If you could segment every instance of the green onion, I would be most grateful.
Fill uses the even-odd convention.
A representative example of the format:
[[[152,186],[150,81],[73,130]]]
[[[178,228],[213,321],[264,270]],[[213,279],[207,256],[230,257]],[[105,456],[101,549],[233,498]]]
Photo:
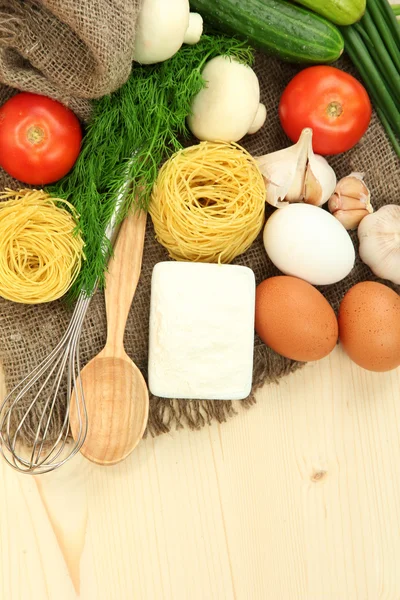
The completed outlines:
[[[382,85],[382,79],[380,74],[369,54],[367,49],[361,38],[353,28],[350,26],[341,28],[346,44],[346,49],[351,59],[359,71],[369,92],[373,98],[379,99],[379,104],[385,111],[395,130],[398,135],[400,134],[400,114],[396,107],[392,97],[384,85]]]
[[[376,110],[379,117],[385,129],[388,136],[397,155],[400,159],[400,145],[392,128],[383,111],[376,105]]]
[[[392,7],[392,9],[394,13],[397,17],[400,16],[400,4],[395,4],[397,5],[391,5]]]
[[[366,47],[360,36],[352,26],[341,28],[342,33],[345,40],[345,48],[355,66],[356,66],[373,101],[374,105],[384,112],[387,120],[396,135],[400,137],[400,114],[392,97],[385,85],[379,72],[370,56]]]
[[[397,21],[394,10],[387,0],[367,0],[367,8],[362,18],[359,22],[341,29],[345,42],[345,49],[358,71],[368,91],[377,113],[385,129],[389,139],[396,153],[400,158],[400,25]],[[400,15],[400,3],[398,6]]]
[[[381,56],[385,63],[385,70],[389,76],[394,78],[395,82],[400,86],[400,76],[398,71],[400,71],[400,51],[396,42],[391,33],[391,29],[384,16],[375,1],[370,1],[367,9],[361,21],[376,48],[376,50]],[[389,59],[392,58],[393,62]],[[400,92],[398,93],[400,97]]]
[[[379,7],[384,17],[392,32],[392,35],[397,45],[400,45],[400,25],[396,18],[396,17],[391,6],[387,0],[370,0],[369,5],[373,2]]]
[[[397,92],[396,85],[394,85],[392,80],[387,74],[384,67],[384,63],[381,59],[380,54],[376,50],[374,45],[371,39],[368,34],[359,22],[353,25],[354,29],[360,36],[365,43],[366,47],[381,73],[382,76],[385,81],[386,85],[391,92],[393,99],[396,104],[398,109],[400,110],[400,98]]]

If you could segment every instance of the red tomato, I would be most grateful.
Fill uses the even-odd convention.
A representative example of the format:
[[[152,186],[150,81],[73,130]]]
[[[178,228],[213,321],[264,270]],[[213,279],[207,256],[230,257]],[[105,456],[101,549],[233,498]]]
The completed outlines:
[[[37,185],[43,185],[57,181],[65,175],[72,168],[79,154],[82,135],[79,121],[72,111],[56,101],[44,96],[28,93],[19,93],[0,107],[0,166],[13,177],[28,184]]]
[[[313,130],[313,148],[316,153],[324,155],[343,153],[353,147],[361,138],[367,129],[371,118],[372,108],[367,92],[361,84],[351,75],[331,66],[313,66],[303,70],[293,78],[283,92],[279,106],[279,115],[284,131],[293,142],[297,142],[302,130],[310,126]]]

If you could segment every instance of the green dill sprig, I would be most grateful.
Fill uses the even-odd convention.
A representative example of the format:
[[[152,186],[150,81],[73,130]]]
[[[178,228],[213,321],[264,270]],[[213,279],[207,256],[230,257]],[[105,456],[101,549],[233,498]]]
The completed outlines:
[[[119,191],[128,179],[132,182],[132,192],[128,194],[120,216],[124,217],[132,204],[147,211],[152,188],[162,162],[182,146],[181,141],[189,135],[186,123],[193,97],[203,88],[204,82],[201,73],[205,63],[217,55],[228,55],[246,64],[253,64],[253,51],[244,42],[222,36],[203,35],[199,43],[193,46],[183,46],[179,52],[166,62],[151,66],[142,66],[134,64],[130,78],[119,90],[94,102],[93,118],[87,129],[81,153],[71,173],[48,190],[55,197],[66,199],[74,205],[80,216],[79,227],[84,237],[86,258],[78,278],[69,293],[68,300],[74,301],[82,290],[89,292],[93,289],[97,280],[103,285],[108,256],[104,256],[103,247],[104,233],[113,211]]]

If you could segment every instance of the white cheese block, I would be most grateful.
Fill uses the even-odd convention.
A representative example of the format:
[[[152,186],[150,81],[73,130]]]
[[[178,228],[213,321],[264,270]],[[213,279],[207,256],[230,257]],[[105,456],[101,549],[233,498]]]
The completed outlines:
[[[252,270],[243,266],[180,262],[161,262],[155,266],[152,274],[149,351],[149,389],[156,397],[221,400],[240,400],[246,398],[251,391],[253,362],[255,298],[255,279]]]

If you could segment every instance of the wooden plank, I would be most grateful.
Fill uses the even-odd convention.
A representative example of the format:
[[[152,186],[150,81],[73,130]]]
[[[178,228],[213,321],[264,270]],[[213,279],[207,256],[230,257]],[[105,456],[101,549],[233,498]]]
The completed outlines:
[[[142,442],[125,462],[110,468],[98,467],[78,457],[60,470],[37,479],[17,474],[0,462],[0,598],[31,600],[112,599],[269,600],[376,600],[380,598],[400,598],[400,581],[396,567],[400,558],[399,407],[400,370],[386,374],[371,374],[352,365],[338,347],[330,357],[307,367],[276,385],[268,386],[259,392],[258,405],[220,426],[215,424],[198,432],[183,430]]]

